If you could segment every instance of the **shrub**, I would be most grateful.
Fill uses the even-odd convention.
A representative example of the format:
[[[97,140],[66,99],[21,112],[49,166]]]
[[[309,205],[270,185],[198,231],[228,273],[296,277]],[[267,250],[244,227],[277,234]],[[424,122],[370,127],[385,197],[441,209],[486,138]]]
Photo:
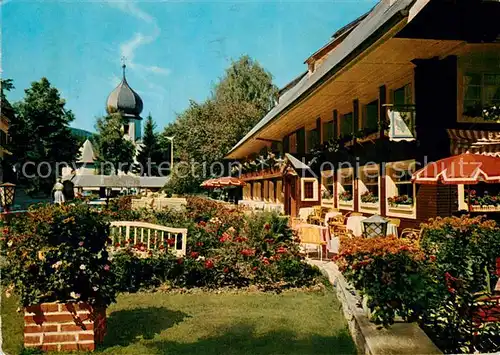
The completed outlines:
[[[373,320],[377,323],[386,326],[392,324],[396,315],[400,315],[407,320],[412,320],[422,313],[427,306],[428,295],[432,292],[432,282],[429,276],[429,270],[430,266],[419,247],[410,241],[392,237],[364,238],[342,238],[340,253],[337,260],[340,268],[346,278],[368,298],[368,306],[372,311]]]
[[[500,255],[500,229],[494,221],[488,221],[481,217],[457,217],[432,219],[422,225],[422,238],[419,245],[410,241],[391,237],[366,239],[362,238],[342,239],[340,253],[337,261],[341,270],[347,279],[368,298],[368,305],[373,312],[374,320],[378,323],[390,325],[398,314],[407,320],[417,319],[424,329],[438,346],[446,353],[475,352],[492,352],[500,350],[500,322],[485,322],[484,313],[488,307],[498,307],[497,301],[490,299],[492,286],[498,279],[496,272],[496,260]]]
[[[491,293],[491,289],[498,278],[496,274],[496,260],[500,255],[500,229],[494,221],[486,220],[482,217],[475,217],[463,216],[457,217],[432,219],[427,223],[422,225],[423,231],[421,244],[424,252],[435,260],[435,269],[434,278],[437,282],[437,286],[433,294],[433,307],[430,307],[423,318],[424,326],[428,333],[432,335],[435,342],[447,351],[454,352],[496,351],[500,350],[500,323],[483,324],[476,321],[478,300]]]
[[[115,295],[113,276],[111,272],[106,247],[110,227],[103,216],[82,203],[72,205],[43,205],[31,210],[25,217],[14,219],[9,230],[4,232],[3,248],[7,263],[5,276],[21,299],[22,306],[27,306],[44,302],[61,301],[84,301],[104,307],[114,301]]]

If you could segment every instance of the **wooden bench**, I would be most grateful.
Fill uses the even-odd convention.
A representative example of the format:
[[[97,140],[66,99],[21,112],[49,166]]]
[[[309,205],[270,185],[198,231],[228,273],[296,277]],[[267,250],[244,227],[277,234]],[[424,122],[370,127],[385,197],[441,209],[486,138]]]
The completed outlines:
[[[185,256],[186,252],[187,238],[187,228],[175,228],[149,223],[133,221],[115,221],[111,223],[110,236],[114,245],[123,241],[130,240],[131,244],[135,245],[139,243],[143,243],[148,251],[157,249],[169,239],[175,239],[175,243],[172,250],[177,256]]]

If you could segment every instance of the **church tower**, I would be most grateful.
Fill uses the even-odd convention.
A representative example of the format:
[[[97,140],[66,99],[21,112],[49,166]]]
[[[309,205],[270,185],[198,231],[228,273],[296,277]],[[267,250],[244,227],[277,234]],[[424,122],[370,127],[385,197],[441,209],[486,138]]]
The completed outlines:
[[[125,73],[126,65],[122,64],[123,76],[122,80],[119,84],[110,94],[107,99],[106,107],[106,111],[110,114],[118,112],[122,115],[125,120],[123,128],[126,138],[131,140],[134,144],[141,140],[141,125],[142,118],[140,115],[143,109],[143,102],[141,98],[128,84]]]

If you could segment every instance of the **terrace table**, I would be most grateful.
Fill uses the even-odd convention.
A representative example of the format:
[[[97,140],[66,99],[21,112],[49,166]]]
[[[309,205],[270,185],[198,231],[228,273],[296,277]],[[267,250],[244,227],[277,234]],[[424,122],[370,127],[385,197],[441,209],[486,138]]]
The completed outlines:
[[[299,209],[298,216],[301,220],[306,221],[307,221],[309,216],[313,214],[314,214],[314,208],[312,207],[305,207]]]
[[[360,216],[351,216],[347,218],[346,226],[348,230],[351,230],[354,236],[361,236],[362,234],[362,227],[361,222],[368,217]]]

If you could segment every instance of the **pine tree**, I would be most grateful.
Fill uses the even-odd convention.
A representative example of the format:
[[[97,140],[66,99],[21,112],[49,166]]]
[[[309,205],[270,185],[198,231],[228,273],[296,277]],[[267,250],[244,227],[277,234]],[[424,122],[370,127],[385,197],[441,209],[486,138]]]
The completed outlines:
[[[155,133],[156,125],[150,113],[145,120],[144,129],[144,133],[140,150],[137,159],[139,165],[133,172],[142,172],[142,175],[149,176],[158,176],[158,164],[160,164],[163,159],[158,140],[158,135]]]

